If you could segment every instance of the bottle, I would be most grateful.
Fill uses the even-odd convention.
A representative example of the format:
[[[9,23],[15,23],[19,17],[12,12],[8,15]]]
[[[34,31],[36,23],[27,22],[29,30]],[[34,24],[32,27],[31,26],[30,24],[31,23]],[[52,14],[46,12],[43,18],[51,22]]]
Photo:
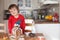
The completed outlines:
[[[53,18],[53,22],[59,22],[59,17],[58,13],[54,13]]]

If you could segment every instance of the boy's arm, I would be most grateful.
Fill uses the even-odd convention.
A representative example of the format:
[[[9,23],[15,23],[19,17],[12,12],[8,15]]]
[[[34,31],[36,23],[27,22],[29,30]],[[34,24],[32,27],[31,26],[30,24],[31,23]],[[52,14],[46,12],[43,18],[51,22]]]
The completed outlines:
[[[11,27],[12,29],[11,20],[11,16],[8,20],[8,31],[10,35],[11,33]]]
[[[23,17],[22,21],[20,25],[20,27],[22,28],[23,34],[25,30],[25,25],[26,27],[25,22],[25,18]]]

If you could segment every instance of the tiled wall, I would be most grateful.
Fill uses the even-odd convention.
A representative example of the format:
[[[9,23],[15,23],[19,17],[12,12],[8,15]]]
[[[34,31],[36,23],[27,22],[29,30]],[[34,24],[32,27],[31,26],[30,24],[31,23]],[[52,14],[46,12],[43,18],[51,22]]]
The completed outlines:
[[[16,5],[17,1],[18,0],[0,0],[0,23],[4,23],[3,17],[4,13],[4,10],[7,10],[9,5],[15,3]]]
[[[7,10],[10,4],[17,4],[17,0],[4,0],[4,9]]]

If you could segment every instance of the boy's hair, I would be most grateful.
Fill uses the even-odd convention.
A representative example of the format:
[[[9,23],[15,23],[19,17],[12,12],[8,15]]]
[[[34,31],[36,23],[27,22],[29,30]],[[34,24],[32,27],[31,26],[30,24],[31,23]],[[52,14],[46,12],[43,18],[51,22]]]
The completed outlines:
[[[19,9],[17,5],[15,4],[11,4],[8,9],[8,10],[15,7],[19,12]]]

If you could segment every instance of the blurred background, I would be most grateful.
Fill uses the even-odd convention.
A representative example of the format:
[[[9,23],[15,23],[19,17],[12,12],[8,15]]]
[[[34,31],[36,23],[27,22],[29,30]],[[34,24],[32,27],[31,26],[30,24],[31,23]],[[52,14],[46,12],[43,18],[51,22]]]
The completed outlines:
[[[47,40],[60,40],[60,34],[59,36],[60,32],[60,0],[0,0],[0,23],[6,24],[4,28],[7,33],[8,31],[8,19],[10,15],[9,11],[8,13],[8,8],[10,4],[14,4],[18,5],[19,9],[19,13],[23,15],[25,18],[26,19],[30,19],[34,21],[35,25],[34,24],[36,31],[36,33],[43,33],[45,36]],[[1,28],[0,27],[0,29],[1,29]],[[3,28],[2,27],[2,29],[3,29]]]

